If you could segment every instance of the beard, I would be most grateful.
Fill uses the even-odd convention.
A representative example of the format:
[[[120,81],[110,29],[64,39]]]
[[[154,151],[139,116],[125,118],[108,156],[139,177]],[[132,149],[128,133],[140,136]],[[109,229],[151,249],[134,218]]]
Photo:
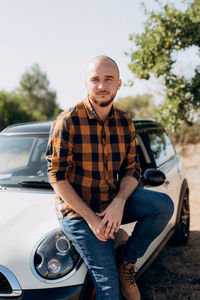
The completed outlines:
[[[101,107],[106,107],[110,105],[110,103],[112,103],[116,95],[116,92],[115,94],[111,94],[109,98],[109,99],[104,100],[102,96],[100,100],[98,100],[98,97],[101,95],[97,95],[97,97],[90,96],[90,98],[92,101],[94,103]]]
[[[98,105],[98,106],[105,107],[110,105],[110,103],[112,103],[114,99],[115,98],[112,98],[108,100],[103,102],[99,102],[99,101],[95,99],[92,101]]]

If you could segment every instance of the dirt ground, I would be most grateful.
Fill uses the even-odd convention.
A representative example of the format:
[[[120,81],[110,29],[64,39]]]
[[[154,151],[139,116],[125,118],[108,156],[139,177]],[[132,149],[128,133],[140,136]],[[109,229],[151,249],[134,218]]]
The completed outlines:
[[[183,147],[177,146],[176,149],[179,154],[184,158],[184,163],[185,173],[189,183],[190,195],[190,210],[191,214],[190,233],[190,237],[186,246],[175,246],[167,245],[138,282],[143,300],[200,300],[200,144],[195,145],[187,145]]]

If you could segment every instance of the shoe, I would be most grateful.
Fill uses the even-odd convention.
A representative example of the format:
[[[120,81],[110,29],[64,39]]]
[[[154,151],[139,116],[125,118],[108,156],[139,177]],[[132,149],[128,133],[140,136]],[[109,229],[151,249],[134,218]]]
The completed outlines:
[[[135,281],[134,274],[135,276],[135,265],[130,263],[126,264],[121,263],[119,266],[118,270],[119,274],[119,278],[121,286],[121,291],[123,296],[128,300],[139,300],[141,299],[139,290]]]

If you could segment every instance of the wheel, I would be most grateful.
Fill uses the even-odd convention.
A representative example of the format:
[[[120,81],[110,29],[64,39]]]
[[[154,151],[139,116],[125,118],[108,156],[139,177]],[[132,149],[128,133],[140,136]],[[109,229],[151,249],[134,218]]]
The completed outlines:
[[[176,230],[171,240],[173,244],[180,245],[184,245],[187,243],[190,231],[189,229],[190,225],[190,215],[189,200],[189,196],[187,191],[185,191],[182,202],[180,216],[176,225]]]

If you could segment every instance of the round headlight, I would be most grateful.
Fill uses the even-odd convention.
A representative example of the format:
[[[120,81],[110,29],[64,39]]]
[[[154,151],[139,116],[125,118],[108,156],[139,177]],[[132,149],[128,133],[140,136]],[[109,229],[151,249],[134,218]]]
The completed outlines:
[[[64,236],[60,237],[56,242],[56,247],[58,251],[66,253],[65,252],[70,248],[70,244],[66,237]]]
[[[73,271],[79,264],[81,260],[80,256],[77,252],[74,247],[68,239],[61,230],[56,230],[56,231],[49,233],[39,244],[36,249],[34,253],[33,262],[33,266],[37,274],[44,279],[51,280],[62,278]]]

